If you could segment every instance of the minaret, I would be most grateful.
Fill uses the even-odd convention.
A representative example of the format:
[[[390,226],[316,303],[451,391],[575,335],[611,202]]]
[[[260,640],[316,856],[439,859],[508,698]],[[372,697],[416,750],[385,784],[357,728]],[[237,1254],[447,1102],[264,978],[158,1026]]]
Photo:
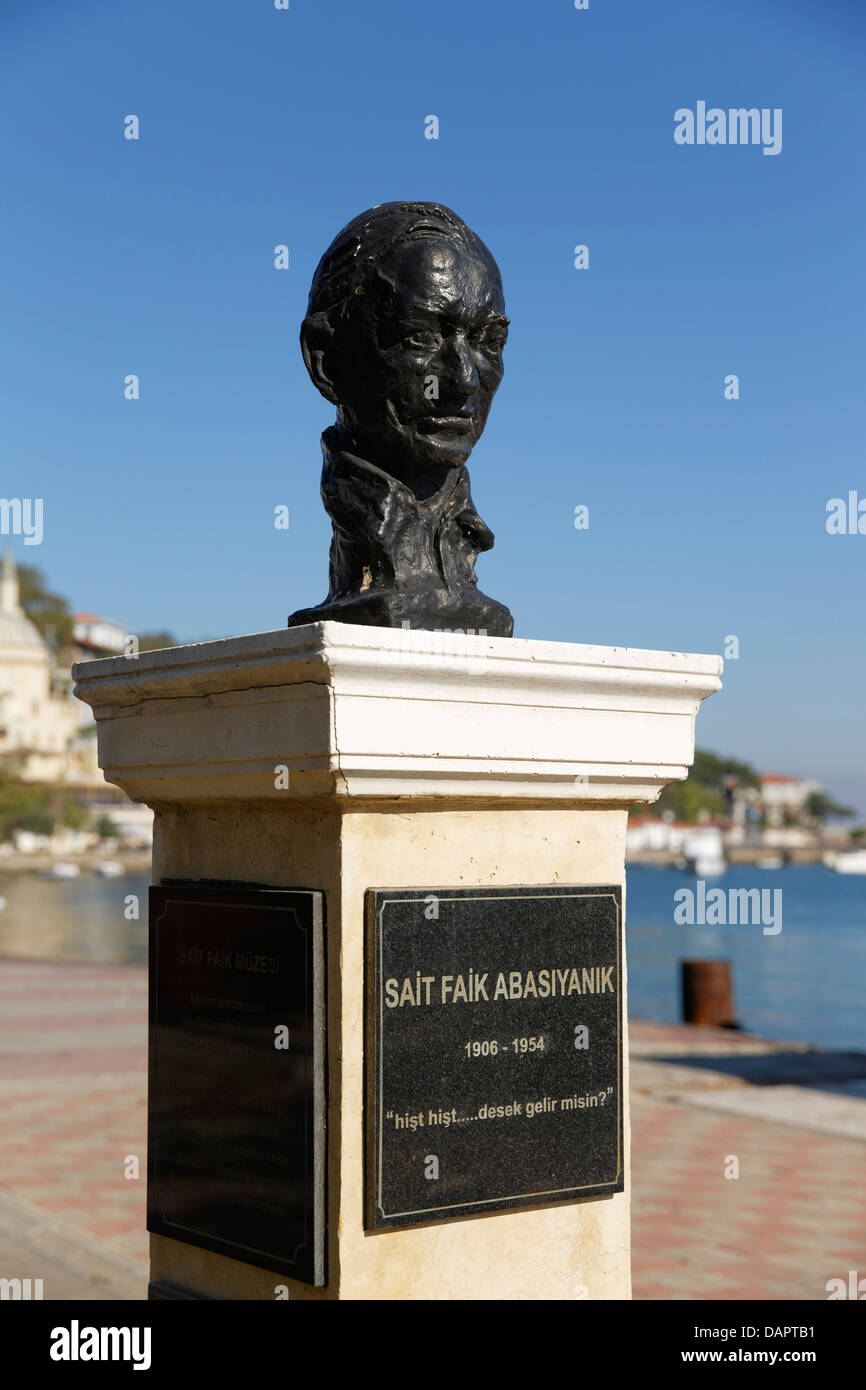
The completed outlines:
[[[19,601],[19,584],[13,554],[10,548],[3,553],[2,564],[2,571],[0,571],[0,612],[17,616],[24,616]]]

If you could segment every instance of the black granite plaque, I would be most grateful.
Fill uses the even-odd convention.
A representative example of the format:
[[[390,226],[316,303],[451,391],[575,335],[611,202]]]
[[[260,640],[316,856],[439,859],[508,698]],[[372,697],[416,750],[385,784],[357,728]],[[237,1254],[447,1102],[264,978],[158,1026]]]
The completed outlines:
[[[150,1015],[148,1193],[148,1230],[316,1285],[325,1284],[325,1041],[323,895],[314,891],[182,886],[150,889]]]
[[[367,1005],[366,1220],[368,1229],[390,1228],[514,1207],[581,1200],[623,1190],[621,895],[620,886],[555,887],[370,890],[367,896]]]

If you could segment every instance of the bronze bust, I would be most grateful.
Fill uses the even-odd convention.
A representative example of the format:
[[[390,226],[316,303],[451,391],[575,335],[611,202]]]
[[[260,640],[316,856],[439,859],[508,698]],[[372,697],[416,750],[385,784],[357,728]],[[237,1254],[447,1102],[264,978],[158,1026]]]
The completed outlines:
[[[385,203],[360,214],[339,233],[316,267],[301,335],[303,358],[314,385],[337,409],[337,423],[323,433],[322,500],[333,524],[329,594],[322,604],[293,613],[288,626],[325,620],[426,629],[467,629],[511,637],[514,621],[507,608],[478,590],[474,567],[479,552],[492,548],[494,538],[472,503],[466,461],[482,432],[503,372],[502,353],[508,330],[500,272],[488,248],[454,212],[434,202]]]

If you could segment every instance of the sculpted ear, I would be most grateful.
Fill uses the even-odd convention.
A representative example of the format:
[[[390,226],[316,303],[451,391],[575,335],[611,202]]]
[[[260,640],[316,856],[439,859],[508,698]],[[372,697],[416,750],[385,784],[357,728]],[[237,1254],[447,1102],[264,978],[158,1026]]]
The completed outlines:
[[[320,393],[334,405],[339,405],[340,401],[333,377],[332,367],[334,348],[334,333],[332,327],[322,315],[304,318],[301,329],[300,340],[304,361],[311,379]]]

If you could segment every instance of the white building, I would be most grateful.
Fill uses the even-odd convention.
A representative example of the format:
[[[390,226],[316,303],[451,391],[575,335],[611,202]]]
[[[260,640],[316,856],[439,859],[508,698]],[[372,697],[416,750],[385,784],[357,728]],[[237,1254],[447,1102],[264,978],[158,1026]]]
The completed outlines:
[[[626,833],[626,858],[661,852],[691,858],[712,854],[722,855],[722,831],[718,826],[711,824],[701,825],[649,817],[645,818],[630,816]]]
[[[0,572],[0,756],[25,780],[52,782],[64,780],[70,765],[71,745],[76,741],[79,725],[78,703],[69,692],[69,677],[56,669],[50,649],[35,626],[25,615],[20,605],[18,580],[12,553],[6,551]]]
[[[71,673],[57,666],[50,648],[21,607],[18,579],[12,553],[6,551],[0,567],[0,762],[26,781],[65,788],[96,817],[102,812],[113,819],[121,837],[145,843],[152,837],[153,814],[148,807],[135,805],[117,788],[106,782],[98,765],[97,745],[92,711],[71,694]]]
[[[119,623],[88,613],[74,614],[74,637],[77,644],[83,649],[82,659],[100,655],[104,652],[122,654],[129,634],[127,629]]]
[[[761,800],[763,804],[767,826],[774,829],[784,826],[786,812],[798,818],[803,812],[810,795],[822,791],[821,785],[817,782],[793,778],[782,774],[770,773],[761,776]]]

